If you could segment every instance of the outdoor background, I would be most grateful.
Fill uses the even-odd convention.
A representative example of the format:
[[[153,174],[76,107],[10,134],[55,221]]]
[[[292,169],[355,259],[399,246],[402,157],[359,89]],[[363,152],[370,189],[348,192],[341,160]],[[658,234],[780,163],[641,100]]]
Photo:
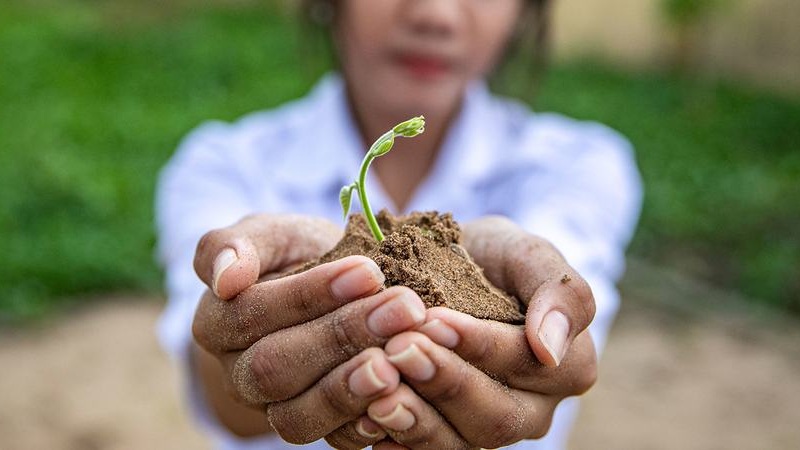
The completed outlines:
[[[154,236],[152,203],[156,176],[184,134],[206,119],[228,120],[302,96],[328,66],[282,2],[273,0],[4,0],[0,8],[0,249],[0,364],[5,372],[0,381],[0,448],[184,448],[203,445],[179,408],[177,374],[160,353],[151,332],[163,298],[160,273],[153,256]],[[558,0],[553,15],[552,65],[536,92],[524,98],[535,108],[608,124],[633,141],[647,192],[640,226],[630,248],[629,271],[621,284],[625,303],[603,360],[599,384],[587,397],[574,441],[576,448],[798,448],[800,436],[800,262],[800,3],[795,0]]]

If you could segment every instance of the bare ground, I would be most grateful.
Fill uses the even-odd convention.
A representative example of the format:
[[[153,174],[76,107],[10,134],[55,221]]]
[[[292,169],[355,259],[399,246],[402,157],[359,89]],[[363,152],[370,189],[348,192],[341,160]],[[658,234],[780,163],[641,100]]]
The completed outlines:
[[[572,448],[701,449],[800,449],[800,321],[773,312],[754,309],[728,293],[720,292],[689,279],[634,261],[622,287],[626,299],[601,363],[599,383],[587,394],[572,443]],[[208,448],[208,444],[192,427],[180,408],[177,374],[158,347],[152,330],[161,304],[159,299],[115,298],[44,327],[0,332],[0,395],[0,449],[167,449]]]

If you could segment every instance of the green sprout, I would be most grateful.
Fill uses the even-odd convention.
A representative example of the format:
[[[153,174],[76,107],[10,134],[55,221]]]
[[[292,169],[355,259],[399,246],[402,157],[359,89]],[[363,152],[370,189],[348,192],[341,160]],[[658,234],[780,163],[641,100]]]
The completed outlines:
[[[424,132],[425,121],[423,116],[418,116],[403,122],[397,125],[377,139],[372,145],[362,161],[358,180],[342,188],[340,192],[340,201],[345,219],[350,209],[352,194],[354,190],[358,192],[359,199],[371,231],[376,240],[380,242],[384,241],[384,236],[378,225],[367,198],[365,185],[367,170],[374,159],[389,152],[393,146],[395,137],[414,137]]]

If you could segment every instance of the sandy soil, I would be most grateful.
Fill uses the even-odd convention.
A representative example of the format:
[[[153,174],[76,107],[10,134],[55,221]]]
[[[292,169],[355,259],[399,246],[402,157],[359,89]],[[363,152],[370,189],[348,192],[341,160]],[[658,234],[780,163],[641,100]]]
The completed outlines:
[[[574,448],[701,449],[800,449],[800,321],[742,306],[740,299],[672,274],[634,262],[622,288],[627,298],[602,361],[598,385],[587,395],[572,444]],[[169,449],[208,448],[208,444],[191,426],[181,410],[176,372],[159,349],[152,331],[161,304],[158,299],[116,298],[41,328],[0,332],[0,395],[0,449]]]

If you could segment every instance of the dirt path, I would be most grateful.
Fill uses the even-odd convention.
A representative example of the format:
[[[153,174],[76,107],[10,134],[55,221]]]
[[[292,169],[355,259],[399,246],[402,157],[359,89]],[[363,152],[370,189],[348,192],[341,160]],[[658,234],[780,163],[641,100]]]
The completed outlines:
[[[646,266],[632,267],[622,286],[626,302],[617,320],[601,364],[598,384],[587,394],[573,439],[573,449],[799,449],[800,443],[800,321],[776,315],[774,311],[756,310],[738,298],[683,277]]]
[[[2,398],[0,409],[0,449],[32,449],[200,449],[209,447],[192,427],[180,408],[177,373],[159,349],[154,333],[154,325],[160,306],[160,301],[137,298],[118,298],[67,318],[55,326],[0,336],[0,391]]]
[[[700,449],[795,449],[800,447],[800,322],[741,307],[735,298],[678,276],[634,263],[622,288],[627,298],[602,361],[599,384],[587,395],[573,440],[573,448]],[[208,449],[202,437],[192,429],[180,408],[176,373],[158,348],[152,331],[160,307],[158,300],[119,298],[66,318],[59,324],[33,330],[0,333],[0,395],[0,449]]]

